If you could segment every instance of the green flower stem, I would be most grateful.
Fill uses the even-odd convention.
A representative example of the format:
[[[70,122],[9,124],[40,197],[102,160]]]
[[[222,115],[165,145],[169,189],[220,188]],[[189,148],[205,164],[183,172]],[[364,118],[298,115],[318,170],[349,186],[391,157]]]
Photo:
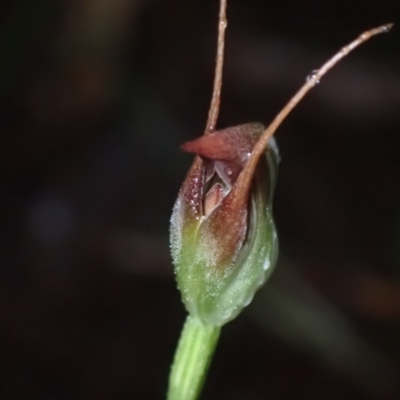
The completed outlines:
[[[199,398],[212,357],[218,341],[221,329],[219,326],[205,325],[196,318],[189,315],[183,328],[176,352],[174,361],[171,370],[167,400],[195,400]]]

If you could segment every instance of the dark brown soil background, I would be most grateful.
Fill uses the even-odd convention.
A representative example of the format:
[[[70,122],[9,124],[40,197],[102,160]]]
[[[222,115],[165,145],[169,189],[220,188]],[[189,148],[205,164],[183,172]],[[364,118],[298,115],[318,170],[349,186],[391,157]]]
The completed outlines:
[[[0,399],[81,400],[164,399],[169,368],[185,314],[175,285],[168,247],[168,228],[172,205],[192,158],[178,149],[181,143],[200,135],[205,125],[212,85],[218,8],[217,0],[105,0],[101,1],[7,0],[0,5]],[[202,399],[235,400],[346,400],[400,399],[400,99],[400,7],[398,1],[297,1],[230,0],[228,10],[227,51],[220,128],[252,121],[269,122],[310,73],[338,49],[366,29],[388,22],[398,23],[390,34],[374,38],[347,58],[316,87],[277,132],[282,159],[275,201],[275,214],[280,240],[280,259],[274,275],[243,315],[225,327]]]

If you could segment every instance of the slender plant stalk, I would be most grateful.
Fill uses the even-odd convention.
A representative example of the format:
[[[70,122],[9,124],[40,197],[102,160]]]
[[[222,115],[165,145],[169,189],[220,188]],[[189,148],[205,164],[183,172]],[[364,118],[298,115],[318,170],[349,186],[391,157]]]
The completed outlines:
[[[219,112],[220,104],[222,82],[223,70],[224,57],[225,39],[225,31],[227,26],[226,9],[227,0],[220,0],[219,22],[218,29],[217,49],[216,64],[212,97],[205,132],[205,134],[215,131]]]
[[[237,185],[245,184],[248,180],[253,175],[259,159],[263,153],[270,139],[274,134],[277,129],[290,113],[313,87],[318,84],[323,76],[342,59],[357,47],[368,40],[373,36],[383,33],[388,33],[394,24],[390,23],[376,28],[374,28],[363,33],[357,38],[347,45],[345,46],[330,59],[319,69],[312,72],[307,79],[305,83],[295,95],[290,100],[282,110],[278,114],[262,135],[254,148],[248,161],[238,179]]]
[[[217,344],[221,329],[221,327],[203,324],[197,319],[189,315],[182,331],[172,367],[169,383],[169,387],[167,400],[195,400],[199,398],[213,354]]]

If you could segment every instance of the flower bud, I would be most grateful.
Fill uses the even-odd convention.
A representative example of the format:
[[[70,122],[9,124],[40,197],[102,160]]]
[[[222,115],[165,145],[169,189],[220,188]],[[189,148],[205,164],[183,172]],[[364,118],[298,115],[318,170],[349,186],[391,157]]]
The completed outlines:
[[[182,186],[173,210],[171,221],[171,249],[178,286],[181,292],[183,301],[189,313],[204,323],[221,326],[236,317],[245,306],[249,304],[257,290],[271,273],[277,257],[277,237],[272,215],[272,198],[277,174],[278,154],[275,142],[271,139],[266,151],[266,156],[260,159],[254,173],[240,176],[251,156],[251,152],[265,128],[262,124],[251,123],[210,133],[182,146],[184,150],[198,154]]]

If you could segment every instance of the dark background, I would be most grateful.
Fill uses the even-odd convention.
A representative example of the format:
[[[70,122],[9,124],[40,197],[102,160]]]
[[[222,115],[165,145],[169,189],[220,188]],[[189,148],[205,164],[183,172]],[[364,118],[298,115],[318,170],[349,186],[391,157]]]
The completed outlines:
[[[217,0],[71,0],[1,1],[0,16],[0,389],[1,399],[162,399],[166,390],[169,367],[185,314],[174,280],[168,247],[169,218],[175,197],[193,157],[180,152],[178,145],[203,133],[212,87],[218,9]],[[276,133],[282,157],[275,201],[275,216],[280,239],[280,256],[276,272],[244,313],[224,328],[202,399],[257,400],[294,399],[400,399],[400,391],[400,89],[400,7],[397,1],[283,1],[229,0],[227,46],[220,128],[257,120],[267,124],[316,67],[362,31],[387,22],[398,23],[390,34],[376,37],[345,59],[309,95]]]

